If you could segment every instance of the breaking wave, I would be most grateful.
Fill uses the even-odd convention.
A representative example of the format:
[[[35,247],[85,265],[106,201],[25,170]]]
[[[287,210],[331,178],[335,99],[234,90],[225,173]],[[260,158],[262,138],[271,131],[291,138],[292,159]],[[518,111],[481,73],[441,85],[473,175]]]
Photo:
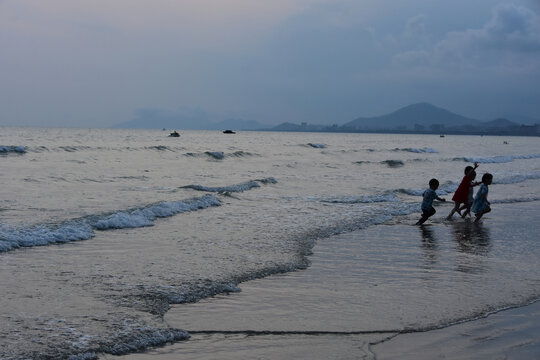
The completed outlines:
[[[259,156],[259,155],[248,152],[242,151],[238,151],[231,153],[227,153],[227,154],[221,151],[205,151],[207,152],[199,153],[192,153],[192,152],[184,154],[185,156],[192,157],[208,157],[214,160],[222,160],[227,157],[234,157],[255,156]]]
[[[0,225],[0,253],[23,247],[42,246],[52,244],[57,244],[90,239],[95,236],[95,230],[101,230],[133,228],[152,226],[156,218],[169,217],[180,213],[194,211],[214,206],[220,206],[221,202],[209,193],[201,197],[185,200],[161,202],[149,206],[101,215],[95,215],[67,221],[59,224],[41,224],[30,227],[16,227],[8,225]]]
[[[260,187],[259,183],[266,184],[273,184],[278,183],[276,179],[272,177],[262,179],[249,181],[233,185],[218,187],[211,187],[200,185],[195,185],[195,184],[183,186],[180,188],[187,188],[196,190],[201,191],[222,193],[227,192],[243,192],[251,189]]]
[[[392,167],[392,168],[404,166],[404,162],[401,160],[384,160],[386,161],[382,161],[381,164],[384,164],[388,166],[388,167]]]
[[[500,175],[494,174],[493,184],[511,184],[520,183],[529,180],[540,179],[540,171],[529,173],[514,173],[507,175]]]
[[[483,163],[506,163],[511,162],[515,160],[526,159],[535,159],[540,158],[540,154],[532,154],[528,155],[508,155],[504,156],[482,157],[457,157],[452,160],[459,161],[464,161],[474,163],[474,162]]]
[[[27,152],[26,147],[22,146],[0,146],[0,154],[5,154],[12,153],[23,154]]]
[[[395,151],[400,151],[418,153],[439,153],[438,151],[432,148],[429,148],[426,147],[422,148],[396,148],[392,150]]]
[[[327,145],[320,143],[308,143],[307,145],[314,148],[326,148],[327,146]]]

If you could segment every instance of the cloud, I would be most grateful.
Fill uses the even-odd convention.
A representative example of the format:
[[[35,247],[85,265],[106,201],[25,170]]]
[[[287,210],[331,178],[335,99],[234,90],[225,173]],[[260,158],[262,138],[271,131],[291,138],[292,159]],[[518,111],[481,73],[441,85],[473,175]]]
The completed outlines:
[[[491,20],[481,29],[472,29],[462,32],[453,32],[435,46],[434,54],[440,61],[483,64],[488,63],[499,63],[506,60],[521,61],[530,56],[537,57],[540,52],[540,17],[530,10],[524,7],[511,4],[502,4],[494,8]],[[515,63],[506,65],[520,65]]]
[[[459,69],[466,71],[477,69],[485,70],[490,68],[507,71],[540,72],[539,62],[540,58],[540,17],[533,11],[525,7],[512,4],[500,4],[493,9],[491,18],[480,28],[473,28],[462,31],[454,31],[446,33],[442,39],[428,45],[429,41],[420,42],[427,39],[421,36],[427,33],[424,16],[420,15],[410,18],[407,23],[403,37],[405,46],[410,48],[396,53],[393,57],[393,64],[402,67],[422,67],[441,70],[446,68]],[[416,43],[409,41],[419,39]]]

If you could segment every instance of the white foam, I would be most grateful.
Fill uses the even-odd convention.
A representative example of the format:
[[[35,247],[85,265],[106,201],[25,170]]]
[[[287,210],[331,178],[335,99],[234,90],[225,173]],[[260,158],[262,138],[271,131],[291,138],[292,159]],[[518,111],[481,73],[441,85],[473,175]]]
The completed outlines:
[[[169,217],[181,213],[221,205],[220,201],[212,195],[207,194],[200,198],[194,199],[169,202],[163,202],[143,208],[130,211],[123,211],[114,213],[104,218],[97,220],[92,226],[99,230],[133,228],[149,226],[153,226],[153,222],[156,218],[165,217]]]
[[[0,225],[0,253],[21,247],[39,246],[72,241],[87,240],[95,235],[91,227],[83,221],[73,221],[62,225],[40,225],[28,228],[16,228],[9,225]]]
[[[18,228],[8,225],[0,225],[0,252],[10,251],[17,248],[48,245],[89,239],[95,236],[94,230],[102,230],[132,228],[151,226],[156,218],[169,217],[177,214],[221,205],[220,201],[209,193],[199,198],[168,202],[161,202],[147,207],[124,211],[102,216],[92,216],[70,221],[60,224],[43,224],[35,226]]]

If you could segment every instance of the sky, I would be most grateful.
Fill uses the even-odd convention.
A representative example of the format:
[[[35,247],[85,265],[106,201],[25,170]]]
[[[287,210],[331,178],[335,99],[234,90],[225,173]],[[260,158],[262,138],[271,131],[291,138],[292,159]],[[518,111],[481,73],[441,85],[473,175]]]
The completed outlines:
[[[382,115],[413,103],[427,102],[465,116],[485,120],[516,114],[540,119],[540,0],[360,0],[0,0],[0,125],[72,127],[109,127],[132,119],[146,109],[158,109],[171,113],[193,112],[202,113],[213,121],[237,118],[272,124],[287,122],[318,124],[342,124],[358,117]]]

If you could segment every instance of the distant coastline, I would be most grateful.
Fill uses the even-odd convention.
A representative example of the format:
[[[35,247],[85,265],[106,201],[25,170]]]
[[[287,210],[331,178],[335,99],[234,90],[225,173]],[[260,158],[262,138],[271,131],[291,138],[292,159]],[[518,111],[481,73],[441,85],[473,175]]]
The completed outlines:
[[[466,117],[428,103],[418,103],[407,106],[385,115],[370,117],[360,117],[343,124],[321,125],[310,124],[305,121],[299,124],[287,122],[275,126],[265,125],[253,120],[229,119],[218,122],[212,122],[204,116],[204,112],[190,113],[172,113],[161,110],[151,109],[137,111],[136,119],[114,126],[118,128],[154,129],[159,128],[185,130],[223,130],[227,129],[247,131],[315,132],[340,133],[381,133],[404,134],[470,135],[527,136],[539,136],[540,120],[530,119],[526,122],[504,118],[500,118],[488,121],[483,121]]]

